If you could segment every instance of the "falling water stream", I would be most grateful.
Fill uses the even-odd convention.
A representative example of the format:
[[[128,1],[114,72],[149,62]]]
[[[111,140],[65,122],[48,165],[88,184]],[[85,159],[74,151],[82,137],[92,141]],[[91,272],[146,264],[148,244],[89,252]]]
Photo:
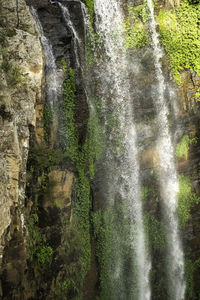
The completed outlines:
[[[178,180],[175,166],[173,148],[169,130],[168,119],[169,110],[168,109],[165,97],[165,91],[166,87],[162,71],[161,62],[163,55],[159,43],[158,35],[156,31],[156,23],[154,17],[154,9],[151,0],[147,0],[148,5],[150,12],[150,27],[152,39],[153,51],[156,76],[158,81],[157,92],[154,96],[154,101],[157,112],[157,121],[159,125],[159,131],[157,143],[157,148],[160,164],[159,178],[161,190],[161,196],[163,200],[163,205],[167,226],[168,252],[168,272],[170,280],[170,288],[171,299],[176,300],[183,300],[185,291],[184,272],[184,257],[179,234],[177,214],[176,215],[177,207],[177,194],[179,189],[178,184]]]
[[[43,46],[46,64],[46,71],[45,69],[46,75],[46,84],[47,104],[51,106],[52,107],[57,104],[58,95],[60,90],[61,90],[61,86],[59,80],[57,68],[54,55],[53,52],[52,46],[50,42],[46,37],[44,34],[43,29],[38,16],[36,9],[33,7],[30,8],[31,12],[36,24],[36,25],[41,37],[41,42]]]
[[[81,68],[80,60],[78,52],[79,54],[80,50],[80,46],[81,42],[73,24],[71,20],[70,14],[68,8],[61,3],[59,1],[58,4],[62,12],[65,22],[67,26],[71,31],[73,36],[74,48],[75,57],[77,66],[77,68]]]
[[[122,285],[123,271],[123,257],[119,255],[120,250],[115,249],[115,265],[113,279],[116,283],[116,294],[113,299],[127,299],[150,300],[151,294],[149,284],[149,273],[151,266],[145,245],[145,237],[143,219],[143,213],[141,197],[141,188],[139,172],[139,165],[137,145],[137,136],[134,121],[134,115],[131,98],[129,92],[130,86],[127,69],[127,60],[124,51],[123,28],[123,10],[120,1],[112,0],[95,0],[96,27],[97,32],[104,42],[105,53],[103,54],[103,58],[99,66],[99,78],[101,82],[100,89],[101,101],[103,101],[105,107],[111,107],[112,113],[118,118],[118,132],[115,137],[111,134],[110,138],[121,140],[121,151],[112,158],[112,151],[107,151],[107,171],[110,172],[109,187],[107,197],[110,204],[114,205],[118,193],[123,201],[123,205],[127,208],[125,217],[129,220],[129,236],[126,236],[127,243],[132,252],[132,257],[135,261],[136,270],[133,276],[137,277],[136,287],[132,285],[135,278],[131,278],[129,288],[137,291],[134,295],[130,295],[123,294],[123,287],[117,291],[117,288]]]
[[[108,136],[108,146],[105,157],[105,162],[108,181],[108,187],[105,193],[107,202],[114,207],[117,199],[123,202],[125,217],[128,223],[128,235],[122,238],[116,231],[116,248],[113,252],[114,262],[112,279],[117,291],[111,291],[110,299],[126,300],[124,299],[151,300],[151,292],[149,278],[149,274],[151,267],[151,263],[145,240],[145,235],[141,194],[140,172],[137,141],[137,134],[134,119],[134,110],[130,92],[133,82],[130,82],[128,62],[124,48],[124,34],[123,27],[124,15],[121,0],[95,0],[96,31],[103,41],[104,49],[97,66],[96,75],[98,79],[98,94],[105,111],[105,124],[108,125],[110,112],[117,121],[117,130],[112,130]],[[151,33],[156,77],[158,82],[157,92],[154,96],[154,103],[157,113],[157,119],[159,126],[157,142],[157,148],[159,159],[159,179],[167,230],[168,246],[168,272],[170,280],[171,300],[183,300],[185,292],[184,271],[184,258],[180,239],[176,212],[177,207],[178,180],[175,166],[173,148],[168,126],[168,109],[165,97],[165,91],[166,87],[160,61],[163,55],[159,43],[154,16],[154,12],[151,0],[147,0],[150,13],[150,20],[149,24]],[[46,38],[36,10],[31,7],[31,12],[35,20],[38,29],[40,33],[46,61],[46,76],[47,104],[54,106],[57,101],[58,95],[61,90],[60,81],[58,74],[58,70],[50,41]],[[73,24],[68,8],[58,1],[66,26],[72,31],[76,67],[83,72],[79,53],[82,43]],[[120,279],[124,277],[125,259],[118,248],[123,244],[119,239],[124,239],[124,245],[129,249],[134,268],[130,272],[128,288],[134,292],[127,293],[127,285]],[[113,141],[119,140],[117,150],[110,149]],[[80,3],[83,15],[85,15],[85,6]]]

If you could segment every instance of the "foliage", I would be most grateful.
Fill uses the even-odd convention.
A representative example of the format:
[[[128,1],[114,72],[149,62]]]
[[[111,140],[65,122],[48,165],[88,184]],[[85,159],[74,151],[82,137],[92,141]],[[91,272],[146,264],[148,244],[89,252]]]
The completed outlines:
[[[61,61],[63,72],[66,73],[67,71],[67,66],[66,61],[62,59]]]
[[[194,273],[199,269],[200,265],[200,258],[194,261],[194,262],[190,259],[186,258],[188,259],[185,259],[185,266],[186,284],[186,295],[187,299],[194,299]]]
[[[126,35],[125,40],[125,45],[126,49],[134,47],[142,47],[148,44],[149,42],[149,36],[145,24],[149,17],[149,12],[147,4],[142,4],[144,5],[139,5],[135,7],[131,6],[128,7],[128,16],[125,20],[124,25]]]
[[[181,84],[181,76],[180,74],[182,70],[187,69],[191,71],[191,72],[196,71],[199,76],[200,74],[200,4],[196,5],[189,5],[188,1],[183,1],[180,6],[170,10],[169,11],[161,10],[158,17],[158,21],[160,30],[160,37],[163,44],[167,52],[169,59],[170,65],[175,81],[179,84]]]
[[[52,247],[48,246],[41,246],[39,249],[39,250],[37,254],[37,259],[38,263],[42,264],[43,265],[47,263],[51,262],[53,253],[53,251]]]
[[[53,251],[52,247],[48,246],[50,245],[45,245],[45,238],[43,234],[42,235],[38,226],[38,220],[39,222],[38,216],[36,213],[32,213],[30,217],[27,224],[29,236],[29,244],[28,249],[30,261],[34,261],[35,262],[42,267],[43,266],[52,261]]]
[[[163,251],[165,247],[165,235],[164,224],[154,216],[152,216],[148,214],[146,214],[145,217],[144,226],[145,224],[146,239],[148,242],[149,245],[150,243],[153,250],[154,251]]]
[[[98,259],[100,271],[100,299],[112,299],[113,293],[110,292],[115,289],[114,283],[112,279],[114,270],[114,257],[113,252],[114,246],[113,244],[115,220],[115,215],[111,208],[107,208],[104,213],[100,211],[96,211],[92,216],[93,227],[94,231],[94,235],[97,241],[96,248],[96,254]]]
[[[62,162],[66,155],[65,153],[63,154],[61,150],[57,150],[49,148],[47,145],[38,145],[30,149],[29,156],[29,163],[35,167],[41,174],[44,170],[50,171],[53,166],[57,165],[61,162]]]
[[[134,258],[133,260],[134,254],[133,240],[135,240],[135,234],[130,232],[130,222],[132,222],[128,215],[127,207],[122,203],[117,202],[114,206],[108,204],[104,211],[99,210],[94,212],[92,216],[93,229],[96,242],[96,257],[97,255],[100,274],[100,288],[99,299],[114,299],[118,296],[117,291],[120,291],[123,299],[130,299],[134,298],[137,291],[136,284],[137,286],[137,268]],[[123,285],[124,281],[123,274],[127,269],[127,262],[129,262],[129,276],[126,272],[126,275],[131,277],[131,283],[128,288]],[[119,263],[121,271],[117,278],[113,275],[119,267]]]
[[[198,88],[195,94],[195,99],[198,101],[200,101],[200,88]]]
[[[100,120],[102,116],[102,112],[99,99],[95,98],[91,98],[89,103],[92,103],[93,109],[89,118],[88,123],[88,135],[85,142],[84,148],[85,156],[87,161],[89,176],[90,179],[93,179],[95,172],[95,162],[99,160],[105,150],[105,132],[104,127],[101,123]]]
[[[63,104],[62,108],[63,112],[63,124],[61,140],[62,146],[64,150],[65,151],[66,151],[70,159],[74,162],[76,162],[77,158],[78,148],[78,135],[75,122],[75,117],[74,119],[75,113],[75,72],[71,67],[69,70],[69,78],[64,81],[63,90]]]
[[[69,158],[74,164],[76,168],[77,174],[72,205],[73,205],[73,213],[72,230],[76,236],[76,249],[73,250],[79,253],[75,264],[74,265],[70,276],[72,279],[71,283],[67,286],[67,290],[72,289],[80,295],[83,284],[90,265],[90,257],[91,253],[90,244],[90,226],[89,213],[91,209],[90,180],[93,179],[95,172],[95,163],[100,157],[104,149],[103,143],[104,139],[103,128],[100,121],[101,111],[99,100],[95,98],[89,100],[91,104],[91,110],[88,122],[87,133],[83,146],[79,144],[79,138],[76,123],[76,84],[75,71],[70,68],[68,74],[68,79],[65,80],[63,88],[63,126],[61,136],[61,140],[64,156]]]
[[[179,223],[182,228],[184,228],[186,224],[190,217],[190,209],[192,205],[196,203],[196,204],[199,203],[200,199],[196,194],[197,193],[192,192],[192,184],[190,178],[182,174],[182,175],[179,176],[179,184],[178,203],[178,213]]]
[[[148,196],[149,192],[149,188],[147,187],[142,187],[141,193],[141,197],[144,204],[145,202],[146,204]]]
[[[101,51],[103,44],[103,40],[102,36],[94,32],[94,31],[91,27],[90,29],[87,33],[86,42],[86,59],[87,67],[91,67],[91,65],[93,65],[95,61],[95,56]]]
[[[91,25],[93,24],[94,14],[94,0],[84,0],[84,1],[88,8],[90,17],[90,21]]]
[[[44,132],[44,139],[47,144],[49,144],[50,140],[49,140],[50,138],[51,126],[53,122],[53,114],[51,106],[46,104],[43,109],[43,116]]]
[[[7,57],[4,56],[3,58],[4,58],[2,63],[1,65],[1,69],[5,72],[8,85],[12,87],[14,87],[22,83],[24,83],[24,80],[22,72],[21,72],[19,67],[10,62]]]
[[[196,144],[197,142],[197,138],[189,138],[189,136],[188,135],[184,135],[181,141],[177,144],[176,149],[176,156],[179,158],[183,158],[183,156],[186,160],[188,157],[188,152],[191,144]]]

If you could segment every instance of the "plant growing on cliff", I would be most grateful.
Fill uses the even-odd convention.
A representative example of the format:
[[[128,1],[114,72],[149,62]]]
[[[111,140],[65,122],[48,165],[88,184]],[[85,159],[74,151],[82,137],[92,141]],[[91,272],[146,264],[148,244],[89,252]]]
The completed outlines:
[[[195,204],[199,203],[200,199],[196,194],[197,193],[192,192],[192,184],[190,178],[182,174],[182,175],[179,176],[179,184],[178,203],[178,213],[179,223],[182,228],[184,228],[186,224],[190,217],[190,210],[192,205]]]
[[[194,261],[188,258],[186,258],[185,261],[185,266],[186,284],[186,295],[187,299],[194,299],[195,295],[194,286],[194,275],[196,271],[200,268],[200,258]]]
[[[37,214],[33,213],[30,217],[27,225],[29,236],[29,244],[28,249],[30,261],[36,262],[38,265],[42,267],[51,262],[53,254],[53,250],[51,246],[45,244],[45,238],[43,234],[41,234],[38,224],[39,219]]]
[[[78,148],[78,135],[75,122],[75,70],[71,68],[69,70],[69,75],[68,79],[65,80],[63,86],[63,103],[62,108],[63,112],[62,123],[63,121],[63,126],[60,132],[61,134],[61,138],[60,136],[62,146],[65,152],[67,150],[67,154],[74,163],[75,163],[78,157],[77,158]]]
[[[195,99],[198,101],[200,101],[200,88],[198,88],[195,94]]]
[[[196,71],[197,75],[200,75],[200,24],[199,20],[200,10],[200,4],[196,5],[190,5],[187,1],[183,1],[180,6],[175,8],[168,11],[164,10],[161,10],[158,17],[158,21],[159,25],[161,42],[162,42],[165,48],[169,58],[170,65],[175,81],[179,84],[181,84],[181,71],[188,68],[191,72]]]
[[[65,286],[66,292],[72,289],[76,290],[76,294],[81,297],[81,293],[85,277],[89,269],[90,263],[91,248],[90,245],[90,226],[89,213],[91,209],[90,180],[93,179],[95,171],[95,163],[100,157],[104,149],[103,142],[104,140],[103,129],[100,121],[101,109],[99,105],[98,99],[89,99],[93,108],[88,121],[87,132],[84,144],[79,144],[79,139],[76,121],[76,82],[75,71],[71,68],[64,73],[66,73],[67,78],[64,82],[63,89],[62,121],[63,125],[60,137],[62,147],[65,157],[69,158],[76,169],[76,177],[74,191],[74,195],[72,204],[73,208],[73,218],[71,226],[71,231],[73,231],[76,236],[76,249],[74,249],[78,254],[76,263],[74,263],[70,272],[70,278],[74,278],[66,288]],[[76,271],[79,275],[75,274]]]
[[[84,0],[85,4],[87,5],[90,17],[90,23],[92,27],[94,16],[94,0]]]
[[[197,138],[189,138],[189,136],[188,135],[184,135],[180,142],[180,143],[177,144],[176,149],[176,156],[179,158],[183,158],[183,156],[186,160],[188,157],[188,153],[190,146],[190,145],[198,143],[197,142]]]
[[[125,20],[124,24],[125,34],[125,45],[126,49],[128,49],[134,47],[142,47],[148,44],[149,42],[149,35],[146,27],[145,24],[149,17],[149,12],[148,8],[146,4],[142,4],[144,5],[132,6],[128,6],[128,16]]]
[[[53,114],[51,106],[46,104],[43,109],[43,118],[44,134],[44,139],[47,144],[51,143],[50,142],[50,137],[51,127],[53,123]]]

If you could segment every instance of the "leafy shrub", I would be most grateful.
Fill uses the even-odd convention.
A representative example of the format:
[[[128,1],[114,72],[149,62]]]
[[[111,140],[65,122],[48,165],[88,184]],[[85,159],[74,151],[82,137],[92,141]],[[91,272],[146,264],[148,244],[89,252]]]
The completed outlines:
[[[197,138],[192,138],[191,140],[188,135],[184,135],[180,143],[177,144],[176,149],[176,156],[179,158],[183,158],[183,156],[186,160],[188,157],[188,152],[191,144],[197,143]]]
[[[195,94],[195,97],[197,101],[200,101],[200,88],[198,88]]]
[[[175,81],[179,84],[181,84],[181,77],[180,72],[185,69],[192,71],[190,72],[196,71],[197,74],[200,75],[200,4],[196,5],[189,5],[188,1],[183,1],[179,7],[169,10],[170,11],[161,10],[158,17],[158,21],[160,30],[160,37],[163,44],[167,52],[169,59],[170,65]]]
[[[146,4],[145,4],[134,7],[135,6],[129,6],[128,9],[128,16],[125,21],[124,24],[125,31],[126,35],[125,40],[125,45],[126,49],[134,47],[142,47],[148,44],[149,42],[149,37],[148,32],[145,26],[145,22],[148,20],[149,16],[149,12],[148,8]]]
[[[186,176],[182,175],[180,175],[179,178],[179,184],[178,203],[178,214],[179,222],[181,227],[184,228],[186,224],[190,217],[190,210],[192,205],[196,203],[196,204],[199,203],[200,199],[196,194],[197,193],[192,192],[192,184],[190,178]]]

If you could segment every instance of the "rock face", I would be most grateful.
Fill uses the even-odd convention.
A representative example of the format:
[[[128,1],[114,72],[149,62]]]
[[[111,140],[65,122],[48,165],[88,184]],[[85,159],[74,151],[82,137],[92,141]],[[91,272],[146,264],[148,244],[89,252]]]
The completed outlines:
[[[1,66],[0,73],[1,81],[0,104],[0,137],[1,141],[0,150],[0,188],[1,192],[0,201],[0,266],[2,262],[2,256],[4,248],[11,238],[14,231],[19,232],[23,237],[24,219],[24,207],[26,176],[26,167],[29,145],[29,128],[35,125],[36,121],[35,108],[36,102],[42,99],[41,91],[43,75],[43,57],[42,50],[38,35],[28,8],[24,0],[14,1],[16,0],[7,1],[1,0],[0,5],[1,23],[0,28],[1,44],[2,44],[0,56]],[[15,255],[23,255],[23,253],[19,253]]]
[[[53,4],[46,0],[0,0],[0,14],[2,18],[0,25],[0,65],[1,88],[0,95],[0,262],[0,299],[62,299],[73,299],[82,292],[84,299],[94,299],[98,293],[99,273],[96,254],[97,245],[90,226],[91,242],[91,267],[86,278],[85,289],[79,278],[81,272],[80,235],[72,226],[73,218],[72,203],[78,193],[75,187],[80,170],[66,157],[62,158],[63,152],[59,152],[59,131],[57,126],[60,117],[58,112],[54,133],[54,145],[46,145],[44,141],[44,125],[43,115],[45,100],[45,80],[45,58],[38,33],[28,7],[33,5],[36,9],[46,38],[50,41],[59,75],[60,85],[62,85],[64,77],[61,60],[65,60],[67,69],[76,67],[76,60],[74,48],[73,33],[65,22],[58,4]],[[134,85],[132,96],[134,103],[136,128],[138,133],[141,179],[144,189],[144,211],[149,213],[150,217],[157,217],[157,224],[162,219],[157,180],[158,155],[155,145],[157,132],[151,87],[154,82],[155,72],[152,57],[152,49],[147,47],[130,54],[130,71]],[[200,142],[199,121],[199,104],[195,99],[194,93],[200,85],[199,77],[186,71],[182,73],[182,86],[175,88],[169,70],[166,56],[163,61],[164,73],[167,82],[175,91],[172,104],[168,104],[172,115],[171,125],[174,145],[186,134],[191,138],[198,138],[197,143],[190,147],[187,159],[183,158],[177,159],[178,172],[190,177],[194,192],[200,196],[199,157]],[[186,296],[191,300],[196,300],[199,296],[199,283],[200,204],[196,204],[192,207],[190,220],[182,231],[185,252],[188,262],[188,278],[194,278],[190,283],[192,292]],[[76,123],[78,130],[79,147],[85,143],[88,109],[80,70],[77,70],[76,89]],[[79,59],[83,65],[85,36],[81,4],[77,1],[66,1],[61,2],[69,8],[71,19],[82,43],[82,47]],[[93,206],[89,208],[91,213],[103,206],[103,192],[106,184],[103,179],[105,171],[99,162],[99,173],[94,180],[92,188]],[[155,267],[152,286],[157,284],[159,277],[166,278],[162,266],[165,254],[160,252],[159,246],[152,251],[153,265],[157,266],[157,256],[161,262],[161,269]],[[95,95],[100,74],[90,67],[87,75],[92,83],[89,88]],[[60,86],[57,110],[62,111],[62,87]],[[163,294],[153,294],[153,300],[164,299],[166,290],[161,286]],[[179,1],[169,1],[161,4],[167,7],[179,6]],[[83,186],[86,178],[83,176],[81,183]],[[171,97],[168,90],[167,98]],[[129,1],[124,0],[124,5]],[[102,188],[99,182],[103,182]]]

